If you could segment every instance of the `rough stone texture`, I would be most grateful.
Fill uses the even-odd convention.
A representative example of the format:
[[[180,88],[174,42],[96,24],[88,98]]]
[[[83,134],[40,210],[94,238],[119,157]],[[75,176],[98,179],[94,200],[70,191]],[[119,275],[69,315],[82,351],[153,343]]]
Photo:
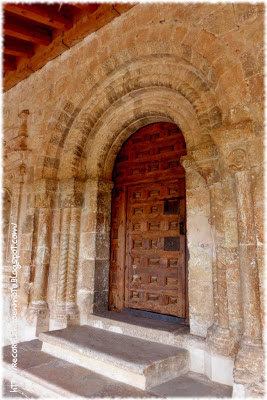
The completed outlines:
[[[85,326],[79,326],[40,334],[39,338],[43,342],[42,351],[46,352],[55,356],[82,366],[100,374],[141,389],[147,389],[177,377],[185,373],[189,370],[189,353],[187,350],[167,345],[153,343],[153,342],[128,336],[106,331],[96,328]]]
[[[25,365],[20,367],[17,374],[13,374],[14,382],[18,382],[18,393],[13,393],[13,397],[40,398],[56,398],[60,397],[67,398],[91,397],[96,398],[125,398],[129,397],[133,398],[137,397],[162,398],[174,396],[191,397],[214,397],[218,398],[231,396],[232,387],[213,383],[202,375],[191,372],[175,379],[157,386],[148,391],[144,391],[122,383],[113,380],[98,374],[91,372],[84,368],[56,358],[50,355],[46,355],[47,359],[42,358],[41,346],[41,342],[36,340],[18,345],[21,352],[23,349],[23,358],[28,361]],[[4,376],[8,375],[8,364],[10,360],[9,352],[10,348],[8,346],[4,348],[4,359],[5,367]],[[10,397],[10,383],[5,379],[3,387],[3,397]],[[47,376],[44,382],[44,376]]]
[[[11,200],[4,203],[5,235],[11,222],[18,224],[20,262],[23,267],[19,274],[18,306],[19,340],[33,339],[39,331],[86,322],[91,311],[106,309],[108,296],[109,237],[113,165],[117,155],[124,142],[141,127],[159,121],[176,123],[184,134],[188,155],[182,162],[186,172],[187,210],[187,230],[189,261],[189,319],[191,333],[206,338],[212,352],[236,360],[236,388],[253,393],[253,377],[247,385],[246,373],[250,370],[254,352],[258,361],[253,373],[261,377],[262,333],[264,324],[263,177],[264,100],[263,81],[264,52],[263,37],[264,5],[244,3],[210,4],[139,4],[86,38],[5,93],[3,97],[4,144],[3,185]],[[12,263],[7,241],[4,265],[6,339],[9,344],[10,325],[9,304],[9,277]],[[254,388],[257,393],[264,392],[261,378]],[[256,344],[244,343],[246,338]],[[249,345],[249,353],[242,350]]]

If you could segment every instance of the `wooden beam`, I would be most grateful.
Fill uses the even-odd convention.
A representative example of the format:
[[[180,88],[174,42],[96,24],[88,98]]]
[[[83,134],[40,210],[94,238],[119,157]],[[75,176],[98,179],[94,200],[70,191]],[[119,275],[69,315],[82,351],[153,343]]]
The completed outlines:
[[[4,10],[38,22],[52,27],[60,30],[65,31],[69,30],[72,26],[72,22],[63,16],[58,12],[58,13],[51,9],[51,10],[44,9],[35,5],[8,3],[3,6]]]
[[[121,14],[127,11],[131,8],[137,4],[138,3],[115,3],[114,2],[113,7],[119,14]]]
[[[90,14],[94,12],[98,7],[98,4],[92,3],[70,3],[74,6],[84,11],[85,11]]]
[[[6,55],[4,56],[3,65],[3,69],[6,71],[12,71],[16,70],[17,66],[16,65],[16,57],[14,57],[10,55]]]
[[[20,20],[18,21],[14,18],[10,19],[6,18],[3,25],[3,33],[10,36],[14,37],[31,42],[47,46],[51,43],[52,39],[50,34],[43,29],[24,24],[22,24]]]
[[[6,91],[13,87],[22,80],[29,76],[32,72],[37,70],[44,66],[49,61],[53,59],[68,49],[66,48],[73,46],[91,33],[96,31],[118,16],[119,14],[113,9],[111,4],[100,4],[95,12],[91,15],[77,12],[83,17],[78,19],[74,26],[64,34],[64,45],[62,42],[62,37],[60,36],[55,38],[55,39],[49,46],[45,47],[40,46],[38,49],[35,49],[35,53],[31,59],[22,59],[19,63],[16,71],[9,71],[7,72],[3,81],[3,89]],[[134,6],[130,4],[128,9]],[[75,5],[72,3],[67,3],[70,5]]]
[[[34,52],[34,48],[32,43],[27,42],[17,39],[6,37],[5,38],[3,46],[3,53],[20,57],[24,57],[29,58],[33,56]]]

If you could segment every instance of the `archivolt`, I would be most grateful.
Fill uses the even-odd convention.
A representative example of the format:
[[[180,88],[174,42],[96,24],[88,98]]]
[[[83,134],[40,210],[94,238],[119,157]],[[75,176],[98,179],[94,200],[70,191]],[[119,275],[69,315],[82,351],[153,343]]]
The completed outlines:
[[[190,112],[198,122],[199,127],[198,131],[204,134],[215,128],[219,127],[222,123],[221,113],[216,101],[214,92],[203,72],[197,70],[186,61],[178,57],[169,55],[159,56],[155,55],[143,57],[131,63],[125,64],[120,68],[107,76],[102,82],[94,86],[84,97],[82,103],[76,111],[76,115],[72,116],[67,111],[61,115],[60,122],[65,128],[61,135],[57,131],[50,139],[50,153],[46,158],[44,165],[50,177],[54,176],[60,179],[66,176],[77,176],[80,160],[87,141],[92,144],[96,133],[99,137],[99,132],[105,123],[104,115],[110,114],[113,110],[114,116],[123,105],[125,114],[133,108],[137,111],[136,101],[140,102],[145,94],[150,88],[167,89],[171,91],[173,96],[179,96],[179,100],[172,112],[174,117],[179,114],[180,105],[186,102],[187,106],[182,107],[185,113]],[[169,117],[163,102],[150,113]],[[149,115],[141,115],[137,114],[139,119]],[[168,103],[173,102],[168,96]],[[136,99],[129,103],[129,98]],[[132,118],[130,123],[135,122]],[[121,125],[121,129],[126,128]],[[107,125],[105,129],[110,129]],[[56,172],[59,167],[59,173]],[[128,106],[124,107],[127,102]]]

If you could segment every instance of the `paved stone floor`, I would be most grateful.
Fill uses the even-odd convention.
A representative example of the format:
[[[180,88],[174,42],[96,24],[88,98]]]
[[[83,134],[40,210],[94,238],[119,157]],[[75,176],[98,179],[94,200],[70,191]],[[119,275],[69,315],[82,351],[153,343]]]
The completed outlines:
[[[182,376],[155,387],[154,387],[147,392],[102,376],[98,374],[91,372],[86,369],[54,357],[48,354],[41,352],[41,343],[38,339],[31,341],[18,344],[18,368],[32,374],[36,380],[45,378],[50,384],[57,388],[58,393],[65,393],[68,398],[73,394],[73,397],[78,396],[88,398],[112,398],[116,397],[125,398],[129,397],[150,398],[183,397],[211,397],[220,398],[231,397],[232,388],[228,386],[217,384],[212,382],[202,375],[190,372]],[[18,387],[18,393],[10,393],[10,383],[4,380],[3,389],[3,397],[38,398],[38,393],[33,396],[26,391]],[[4,363],[9,363],[11,358],[10,351],[10,346],[6,346],[3,350]]]

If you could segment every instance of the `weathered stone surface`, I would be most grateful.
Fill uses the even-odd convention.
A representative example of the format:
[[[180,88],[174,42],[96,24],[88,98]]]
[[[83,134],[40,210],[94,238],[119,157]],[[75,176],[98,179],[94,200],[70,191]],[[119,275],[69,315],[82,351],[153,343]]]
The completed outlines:
[[[176,123],[184,134],[188,156],[180,158],[186,173],[187,209],[186,229],[188,250],[189,312],[190,329],[193,334],[206,337],[208,328],[215,337],[206,345],[226,357],[228,346],[235,355],[240,345],[242,363],[237,364],[236,384],[252,388],[252,378],[246,379],[251,359],[241,350],[244,337],[259,341],[262,336],[264,305],[263,223],[264,219],[263,175],[264,99],[263,81],[264,51],[263,45],[264,5],[244,3],[228,4],[171,4],[139,4],[83,40],[5,93],[3,97],[4,161],[3,187],[9,192],[10,204],[4,203],[4,237],[7,244],[10,222],[18,224],[20,263],[27,273],[20,275],[19,311],[26,314],[28,304],[35,303],[36,309],[48,306],[51,320],[55,321],[57,303],[61,304],[65,324],[64,307],[70,314],[80,312],[85,323],[92,310],[104,310],[108,307],[112,173],[116,158],[125,141],[141,127],[160,121]],[[47,325],[34,315],[25,320],[21,314],[20,319],[25,324],[20,337],[33,338],[40,327]],[[11,257],[7,249],[5,259],[5,282],[11,267]],[[260,378],[254,393],[260,393]]]
[[[76,363],[78,362],[90,370],[142,389],[148,389],[187,372],[189,368],[189,354],[187,350],[162,344],[156,344],[152,342],[127,336],[105,331],[99,328],[85,327],[75,327],[39,335],[43,343],[42,347],[43,351],[56,355],[68,361],[72,360]]]

